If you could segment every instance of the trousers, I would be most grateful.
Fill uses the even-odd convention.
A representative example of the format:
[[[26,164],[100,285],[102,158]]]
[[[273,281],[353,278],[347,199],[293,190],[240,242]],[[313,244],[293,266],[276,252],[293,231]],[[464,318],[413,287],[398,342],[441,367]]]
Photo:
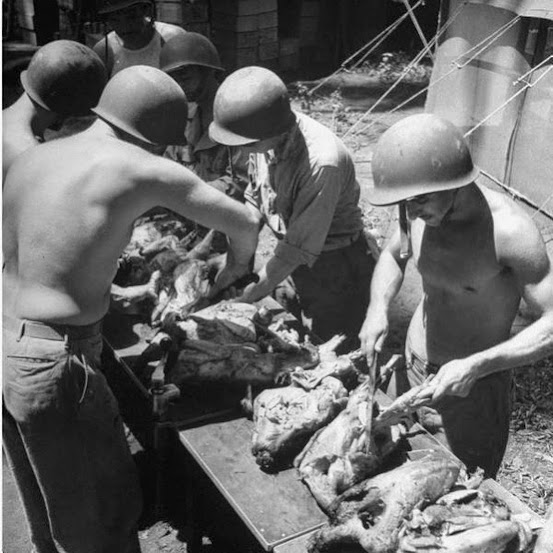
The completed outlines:
[[[117,403],[100,369],[102,339],[99,329],[89,335],[81,331],[87,327],[53,326],[33,321],[5,321],[3,331],[3,444],[24,508],[34,548],[39,553],[104,553],[138,551],[137,523],[142,507],[142,498],[136,467],[129,451]]]
[[[375,265],[375,261],[363,233],[353,243],[343,248],[322,252],[312,266],[302,265],[281,285],[274,291],[275,299],[302,322],[313,334],[324,341],[331,339],[334,335],[344,334],[347,338],[336,351],[340,354],[359,348],[358,335],[364,320],[370,299],[370,284]]]
[[[470,473],[478,467],[483,468],[486,478],[495,478],[504,456],[508,440],[510,419],[512,408],[512,371],[500,371],[476,381],[467,397],[449,396],[443,399],[435,406],[442,419],[444,432],[451,450],[466,466]],[[408,343],[406,350],[407,369],[413,381],[419,383],[430,374],[435,374],[440,367],[421,358],[413,352]]]

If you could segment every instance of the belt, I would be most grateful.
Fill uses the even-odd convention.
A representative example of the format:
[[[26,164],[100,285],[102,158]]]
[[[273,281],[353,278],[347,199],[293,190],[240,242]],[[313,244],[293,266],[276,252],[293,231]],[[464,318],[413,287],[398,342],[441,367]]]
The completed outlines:
[[[67,339],[84,339],[94,337],[101,333],[102,321],[87,325],[76,325],[54,324],[37,321],[22,319],[15,319],[4,315],[3,320],[3,327],[8,330],[17,334],[19,339],[24,336],[48,340],[63,341]]]
[[[409,367],[420,379],[421,383],[428,375],[437,373],[441,367],[440,365],[427,361],[426,361],[413,352],[409,347],[406,355],[407,359],[406,360]]]
[[[334,251],[340,249],[346,248],[357,242],[361,236],[362,231],[357,231],[356,233],[346,236],[333,236],[327,237],[327,241],[333,239],[337,242],[326,247],[323,247],[322,251],[325,252],[330,251]]]

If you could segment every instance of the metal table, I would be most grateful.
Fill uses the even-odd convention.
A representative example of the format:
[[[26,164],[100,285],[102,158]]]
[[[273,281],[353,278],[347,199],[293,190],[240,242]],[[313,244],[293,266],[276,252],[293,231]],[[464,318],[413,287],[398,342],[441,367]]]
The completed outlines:
[[[327,519],[325,514],[321,511],[308,490],[299,479],[296,470],[292,468],[275,474],[267,474],[260,470],[251,451],[253,422],[245,418],[228,418],[205,423],[200,426],[178,429],[178,439],[189,455],[188,466],[193,472],[192,463],[208,479],[224,503],[231,508],[264,551],[272,551],[276,546],[308,533],[323,525]],[[197,544],[206,522],[201,516],[202,500],[197,490],[192,489],[191,493],[196,495],[188,514],[192,519],[192,530],[197,534],[192,541]],[[233,543],[236,548],[243,544]]]

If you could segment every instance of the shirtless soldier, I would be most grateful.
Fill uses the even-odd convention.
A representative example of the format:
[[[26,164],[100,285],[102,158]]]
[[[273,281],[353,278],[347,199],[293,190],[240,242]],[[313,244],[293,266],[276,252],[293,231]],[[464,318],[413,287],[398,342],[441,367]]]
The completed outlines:
[[[64,117],[86,115],[97,103],[107,80],[107,72],[101,59],[89,48],[77,42],[66,40],[58,40],[41,47],[33,56],[27,70],[21,73],[21,83],[25,91],[14,104],[3,110],[3,180],[14,159],[26,149],[43,141],[43,135],[46,129]]]
[[[184,167],[156,155],[183,136],[188,111],[184,93],[171,78],[156,68],[136,66],[120,71],[107,85],[95,110],[100,119],[82,133],[42,144],[23,153],[13,164],[4,188],[3,371],[3,441],[22,497],[37,552],[69,551],[73,553],[126,552],[136,543],[136,524],[141,508],[140,492],[116,403],[99,368],[102,341],[99,324],[109,306],[111,282],[116,271],[118,258],[130,238],[134,220],[153,206],[168,207],[186,217],[226,233],[230,241],[227,262],[213,288],[213,294],[247,272],[256,245],[259,221],[242,205],[209,186]]]
[[[553,353],[553,275],[543,240],[533,221],[511,199],[474,183],[480,171],[473,165],[467,145],[459,131],[450,123],[431,114],[410,116],[392,126],[379,140],[372,161],[374,184],[368,200],[378,206],[405,202],[408,217],[411,221],[412,256],[422,277],[423,297],[414,314],[407,334],[406,357],[411,376],[421,379],[428,374],[437,373],[426,392],[442,416],[446,437],[454,453],[471,469],[481,466],[489,477],[496,476],[507,445],[510,411],[511,369],[537,360]],[[371,286],[371,302],[359,337],[370,363],[375,352],[380,350],[388,332],[390,304],[400,289],[407,260],[401,256],[401,238],[399,230],[384,250],[376,266]],[[517,335],[510,338],[511,327],[522,297],[538,315],[537,320]]]

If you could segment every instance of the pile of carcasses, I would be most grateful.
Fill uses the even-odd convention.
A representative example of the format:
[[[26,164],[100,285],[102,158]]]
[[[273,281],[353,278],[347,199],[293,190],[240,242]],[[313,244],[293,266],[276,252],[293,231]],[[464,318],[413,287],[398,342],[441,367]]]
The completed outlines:
[[[156,219],[146,219],[135,226],[129,243],[120,259],[120,265],[114,283],[124,287],[146,284],[154,272],[160,273],[159,293],[156,302],[147,302],[142,307],[148,311],[149,323],[156,328],[171,324],[173,319],[183,318],[204,300],[209,290],[209,284],[222,262],[222,257],[212,248],[217,235],[215,231],[207,232],[187,220],[161,215]]]
[[[283,318],[274,316],[269,310],[245,303],[224,301],[202,308],[209,285],[209,278],[220,265],[220,257],[212,251],[213,232],[200,239],[196,230],[178,222],[158,224],[151,222],[136,228],[126,255],[126,265],[132,269],[126,284],[142,284],[156,270],[162,273],[162,284],[157,303],[151,311],[151,324],[160,326],[177,346],[176,361],[166,368],[166,381],[181,387],[199,383],[254,385],[262,390],[253,402],[254,431],[251,450],[261,469],[272,472],[295,465],[300,477],[329,517],[329,523],[314,534],[309,546],[310,552],[445,553],[511,553],[527,550],[533,536],[525,524],[512,516],[508,508],[493,496],[478,489],[478,481],[460,477],[461,464],[448,454],[435,452],[411,462],[404,452],[405,415],[419,406],[418,387],[390,405],[386,397],[376,399],[369,414],[369,385],[358,369],[364,361],[360,351],[338,356],[335,351],[341,341],[340,336],[316,347]],[[366,432],[368,416],[373,418],[369,437]]]

